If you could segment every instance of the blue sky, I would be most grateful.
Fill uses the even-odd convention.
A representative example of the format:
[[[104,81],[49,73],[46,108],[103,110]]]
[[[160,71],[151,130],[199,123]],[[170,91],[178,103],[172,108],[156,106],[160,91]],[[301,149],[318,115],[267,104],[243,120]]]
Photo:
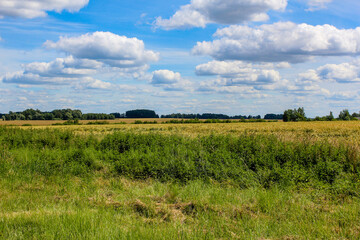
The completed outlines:
[[[0,0],[0,112],[19,111],[29,108],[36,108],[45,111],[61,108],[81,109],[85,112],[123,112],[130,109],[147,108],[155,110],[160,114],[180,112],[187,113],[202,113],[206,112],[223,113],[230,115],[280,113],[289,108],[304,107],[309,116],[325,115],[332,111],[336,114],[346,108],[353,112],[359,112],[360,94],[360,2],[355,0],[183,0],[172,1],[156,0],[135,0],[131,1],[113,0],[102,1],[96,0],[30,0],[25,3],[21,0]]]

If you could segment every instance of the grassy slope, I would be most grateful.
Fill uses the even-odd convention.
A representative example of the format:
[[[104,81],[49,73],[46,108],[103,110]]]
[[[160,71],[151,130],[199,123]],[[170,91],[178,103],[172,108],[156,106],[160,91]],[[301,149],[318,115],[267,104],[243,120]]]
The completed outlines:
[[[359,165],[358,156],[346,147],[335,147],[331,151],[328,144],[322,143],[317,147],[291,143],[281,145],[275,138],[263,136],[258,137],[248,136],[236,137],[214,136],[192,138],[158,135],[140,135],[119,133],[107,136],[101,140],[91,136],[74,136],[71,132],[47,130],[22,130],[1,128],[0,133],[0,238],[7,239],[182,239],[324,239],[358,239],[360,235]],[[299,173],[297,181],[293,181],[295,173]],[[142,168],[146,162],[152,162],[148,167]],[[174,168],[181,174],[173,176]],[[308,155],[308,162],[300,161]],[[242,173],[235,170],[245,168]],[[192,167],[198,170],[193,173]]]

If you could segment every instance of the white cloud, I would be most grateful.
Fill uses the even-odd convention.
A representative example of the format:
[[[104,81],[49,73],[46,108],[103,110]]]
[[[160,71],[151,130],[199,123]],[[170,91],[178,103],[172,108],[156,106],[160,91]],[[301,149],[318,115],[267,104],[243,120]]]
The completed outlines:
[[[101,81],[97,79],[94,79],[90,77],[85,77],[87,78],[82,79],[79,85],[77,85],[81,87],[79,88],[88,89],[94,89],[107,90],[111,90],[115,88],[116,86],[108,82]]]
[[[360,60],[358,60],[351,63],[333,64],[328,64],[317,69],[317,73],[319,77],[323,80],[333,80],[340,83],[347,83],[360,82]]]
[[[216,80],[204,81],[200,83],[200,86],[196,89],[198,93],[213,94],[215,93],[228,95],[229,94],[234,95],[239,98],[262,98],[267,96],[269,95],[265,94],[251,86],[227,86],[223,79],[218,79]]]
[[[38,74],[28,73],[26,73],[22,71],[17,71],[19,72],[8,73],[1,77],[0,80],[5,83],[22,84],[36,85],[49,84],[61,85],[64,84],[71,84],[72,80],[71,78],[61,77],[44,77]]]
[[[128,38],[125,36],[121,36],[108,32],[96,32],[90,34],[90,33],[76,37],[61,37],[58,42],[47,41],[44,45],[51,49],[56,49],[72,55],[77,58],[84,59],[96,60],[114,67],[125,68],[137,67],[145,65],[151,62],[155,62],[159,60],[159,54],[145,49],[145,46],[143,41],[136,38]]]
[[[158,17],[155,22],[155,26],[168,30],[175,29],[183,29],[195,27],[200,27],[204,28],[208,23],[229,24],[236,24],[251,21],[266,21],[270,17],[265,13],[270,10],[283,11],[287,5],[287,0],[225,0],[227,1],[219,0],[191,0],[190,4],[182,6],[170,19],[163,19],[162,17]]]
[[[208,63],[196,66],[196,74],[205,76],[210,75],[215,75],[223,78],[224,84],[229,86],[240,85],[244,84],[247,85],[262,85],[275,83],[280,81],[281,77],[279,72],[272,69],[263,69],[267,65],[254,65],[250,63],[245,63],[241,61],[213,61]]]
[[[153,72],[153,75],[151,83],[156,85],[157,84],[170,84],[178,82],[181,80],[181,75],[180,73],[176,73],[172,71],[168,70],[158,70]]]
[[[99,62],[93,60],[81,59],[76,59],[72,56],[69,56],[65,58],[58,58],[51,62],[36,62],[25,64],[22,66],[24,70],[6,74],[1,78],[4,83],[30,84],[56,84],[54,85],[63,84],[70,84],[76,81],[76,78],[83,78],[97,73],[97,69],[101,68],[103,64]]]
[[[331,3],[334,0],[309,0],[308,3],[309,9],[308,7],[307,11],[314,11],[326,8],[327,4]]]
[[[54,11],[59,13],[65,10],[72,12],[76,12],[88,4],[89,0],[0,0],[0,18],[8,17],[12,17],[29,18],[43,17],[47,16],[47,11]]]
[[[153,72],[153,76],[151,82],[154,86],[162,87],[166,91],[191,91],[193,83],[190,81],[182,78],[180,73],[171,71],[169,70],[158,70]]]
[[[329,98],[329,99],[337,101],[348,101],[355,100],[360,98],[360,92],[356,91],[340,91],[338,92],[333,93],[327,97]]]
[[[297,80],[298,82],[307,83],[320,82],[321,80],[316,71],[311,69],[306,72],[302,73],[300,73]]]
[[[92,34],[88,34],[73,38],[62,38],[56,43],[48,41],[44,44],[49,48],[53,48],[61,50],[70,55],[65,58],[57,58],[53,61],[49,62],[35,62],[22,65],[23,71],[12,72],[6,74],[0,78],[5,83],[12,83],[24,85],[70,85],[74,86],[78,89],[106,89],[114,86],[109,83],[91,78],[95,75],[99,75],[103,78],[115,81],[119,79],[140,79],[146,77],[146,72],[149,68],[149,62],[158,60],[158,54],[154,52],[146,50],[143,41],[133,38],[129,38],[106,32],[97,32]]]
[[[326,81],[342,83],[355,83],[360,82],[360,59],[358,59],[348,63],[336,64],[328,64],[320,67],[315,70],[311,69],[304,73],[299,74],[298,82],[322,82]]]
[[[36,62],[28,64],[23,65],[25,74],[28,73],[37,74],[44,77],[57,77],[61,76],[72,77],[78,77],[84,75],[96,74],[96,69],[101,68],[103,64],[94,60],[80,59],[76,59],[72,56],[68,56],[67,58],[58,58],[51,62]]]
[[[266,92],[273,92],[285,94],[300,95],[307,95],[311,94],[316,95],[327,96],[331,93],[318,85],[319,79],[315,71],[310,71],[299,75],[299,78],[294,81],[290,81],[282,77],[278,71],[274,70],[277,66],[277,64],[266,64],[262,63],[256,64],[239,61],[213,61],[208,63],[200,65],[196,67],[196,73],[201,76],[209,76],[213,75],[219,77],[215,80],[211,80],[203,81],[197,89],[199,92],[234,94],[236,93],[249,96],[262,97],[268,94]]]
[[[355,29],[339,29],[330,25],[322,25],[314,26],[306,24],[297,24],[290,22],[281,22],[268,25],[262,25],[258,27],[252,28],[248,26],[242,26],[234,25],[226,28],[220,29],[213,35],[219,38],[211,42],[198,42],[191,52],[197,55],[209,55],[218,60],[240,60],[264,62],[304,62],[315,56],[333,56],[360,55],[360,27]]]

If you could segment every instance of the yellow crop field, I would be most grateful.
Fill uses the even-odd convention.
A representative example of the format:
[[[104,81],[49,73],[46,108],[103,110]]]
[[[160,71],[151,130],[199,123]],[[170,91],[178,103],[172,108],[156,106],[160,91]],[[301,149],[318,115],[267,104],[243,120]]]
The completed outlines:
[[[347,143],[356,146],[360,145],[360,121],[309,122],[270,122],[248,123],[246,122],[206,124],[166,124],[158,121],[158,124],[132,124],[136,119],[128,119],[126,124],[116,124],[121,121],[108,121],[110,124],[102,125],[80,125],[58,126],[49,126],[49,122],[54,123],[58,121],[43,121],[43,125],[38,125],[39,121],[28,121],[28,123],[34,123],[33,126],[24,126],[21,128],[37,128],[42,129],[47,128],[70,129],[79,134],[93,134],[100,135],[117,131],[143,133],[151,133],[174,134],[193,137],[212,134],[239,135],[244,133],[253,134],[264,134],[277,136],[279,139],[289,141],[326,141],[334,143]]]
[[[1,121],[0,119],[0,125],[11,125],[20,126],[24,125],[43,126],[51,126],[52,124],[63,123],[67,121],[63,120],[26,120],[6,121]],[[111,124],[129,123],[133,123],[137,120],[140,120],[138,119],[132,119],[129,118],[125,119],[105,120],[97,120],[100,121],[105,121]],[[83,124],[87,124],[90,122],[96,122],[96,120],[79,120],[79,123]],[[155,119],[155,120],[160,123],[171,120],[169,119]],[[141,121],[154,121],[154,119],[145,119],[141,119]]]

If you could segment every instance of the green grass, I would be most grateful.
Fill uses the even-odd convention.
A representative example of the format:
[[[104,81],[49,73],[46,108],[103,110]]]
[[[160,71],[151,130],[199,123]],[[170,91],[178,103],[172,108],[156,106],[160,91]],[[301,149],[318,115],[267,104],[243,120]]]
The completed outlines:
[[[48,129],[40,130],[3,127],[0,132],[0,239],[360,239],[360,174],[359,155],[346,145],[334,146],[326,142],[309,143],[305,142],[283,142],[272,136],[242,134],[238,136],[210,135],[195,138],[173,135],[123,133],[119,132],[103,136],[77,135],[69,131]]]

